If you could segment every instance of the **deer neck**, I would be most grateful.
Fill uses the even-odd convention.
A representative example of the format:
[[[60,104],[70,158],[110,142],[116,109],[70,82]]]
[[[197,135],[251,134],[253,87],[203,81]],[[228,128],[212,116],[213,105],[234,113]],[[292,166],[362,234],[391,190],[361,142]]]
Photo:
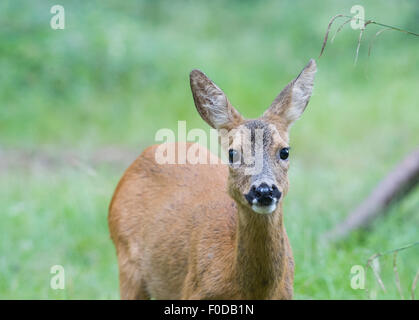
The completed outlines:
[[[254,212],[249,208],[238,205],[238,217],[235,252],[234,276],[237,282],[239,290],[245,299],[263,299],[269,297],[283,277],[284,273],[286,254],[286,249],[282,213],[282,204],[280,204],[274,213],[267,215],[262,215]]]

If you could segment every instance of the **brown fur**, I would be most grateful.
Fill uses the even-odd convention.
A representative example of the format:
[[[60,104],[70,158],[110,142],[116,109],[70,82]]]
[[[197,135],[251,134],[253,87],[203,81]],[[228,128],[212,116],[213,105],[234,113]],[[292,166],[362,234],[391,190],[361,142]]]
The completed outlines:
[[[308,101],[293,101],[292,88],[301,75],[286,88],[287,92],[280,97],[281,105],[272,105],[271,110],[258,120],[244,120],[223,95],[222,91],[199,71],[195,71],[191,75],[191,85],[197,109],[206,121],[215,128],[237,129],[240,135],[246,135],[246,128],[252,130],[262,126],[267,133],[263,143],[268,173],[283,194],[276,210],[270,214],[256,214],[242,196],[248,191],[254,178],[243,173],[243,167],[237,168],[221,164],[157,164],[155,160],[156,145],[146,149],[125,172],[115,191],[109,210],[109,228],[118,255],[121,299],[148,299],[152,297],[158,299],[291,299],[293,294],[294,263],[291,249],[283,223],[282,200],[288,189],[288,162],[277,160],[276,155],[278,150],[288,145],[288,128],[293,119],[287,119],[287,114],[295,119],[295,108],[299,107],[303,111]],[[222,99],[206,101],[206,94],[214,95],[214,91]],[[218,112],[215,116],[207,105],[215,101],[221,104],[213,106]],[[316,68],[312,61],[304,70]],[[189,149],[193,144],[186,144]]]
[[[228,195],[226,190],[228,173],[227,165],[156,165],[154,158],[156,145],[146,149],[143,153],[126,171],[116,190],[110,206],[109,224],[113,241],[116,245],[119,262],[121,297],[127,299],[142,299],[153,297],[160,299],[239,299],[252,298],[265,299],[277,297],[284,298],[292,298],[292,287],[293,265],[292,254],[282,221],[282,214],[279,210],[276,215],[265,217],[240,207],[247,219],[240,220],[236,204]],[[278,274],[282,274],[280,278],[273,278]]]

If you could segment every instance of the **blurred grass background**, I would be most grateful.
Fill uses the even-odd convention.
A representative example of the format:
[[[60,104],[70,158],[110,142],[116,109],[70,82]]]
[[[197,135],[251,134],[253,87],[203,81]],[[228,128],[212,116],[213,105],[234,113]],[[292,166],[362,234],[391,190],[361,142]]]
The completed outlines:
[[[116,184],[126,166],[146,146],[154,143],[155,132],[161,128],[177,129],[177,120],[186,120],[188,128],[208,128],[195,110],[189,87],[188,74],[192,68],[200,68],[220,86],[245,117],[258,117],[287,83],[297,75],[310,58],[317,58],[329,19],[337,13],[350,14],[351,5],[363,4],[367,18],[413,31],[419,32],[419,2],[412,0],[390,1],[198,1],[68,1],[60,3],[65,7],[65,30],[52,30],[50,9],[57,1],[39,1],[5,0],[0,5],[0,298],[85,299],[119,298],[116,257],[107,230],[107,207]],[[285,222],[296,260],[295,299],[367,299],[366,290],[353,290],[350,286],[352,265],[363,264],[373,253],[393,249],[419,240],[419,189],[392,208],[387,216],[376,221],[371,229],[354,234],[345,242],[325,247],[319,240],[321,235],[339,221],[362,200],[381,178],[407,153],[419,144],[418,84],[419,76],[419,38],[392,31],[386,32],[377,39],[368,58],[368,43],[380,28],[369,24],[365,33],[357,66],[353,65],[358,33],[348,25],[326,49],[319,63],[313,98],[302,119],[293,127],[291,135],[292,154],[290,175],[291,187],[285,202]],[[406,297],[419,264],[418,247],[399,253],[399,272]],[[381,259],[382,276],[389,292],[377,291],[371,272],[367,273],[367,288],[379,298],[399,298],[394,281],[391,257]],[[63,265],[66,273],[66,289],[53,291],[49,286],[51,265]],[[129,155],[111,164],[100,160],[110,155],[97,150],[129,150]],[[23,153],[27,161],[15,161],[11,155]],[[45,155],[48,160],[33,164],[30,160]]]

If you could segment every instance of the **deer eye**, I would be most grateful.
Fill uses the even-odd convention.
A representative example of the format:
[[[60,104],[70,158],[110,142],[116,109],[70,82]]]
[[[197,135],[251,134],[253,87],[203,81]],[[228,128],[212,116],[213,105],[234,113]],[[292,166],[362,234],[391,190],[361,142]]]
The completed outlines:
[[[289,156],[289,149],[287,146],[286,148],[282,148],[278,153],[279,158],[282,160],[286,160]]]
[[[229,149],[229,163],[232,164],[239,163],[240,161],[240,156],[239,152],[233,149]]]

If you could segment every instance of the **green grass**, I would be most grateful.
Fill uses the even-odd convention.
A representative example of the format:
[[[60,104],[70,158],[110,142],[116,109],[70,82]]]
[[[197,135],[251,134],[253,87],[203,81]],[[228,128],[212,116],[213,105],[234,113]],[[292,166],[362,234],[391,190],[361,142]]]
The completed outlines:
[[[90,298],[101,299],[118,297],[117,269],[114,251],[108,233],[106,217],[111,190],[117,181],[114,174],[110,175],[105,172],[92,176],[83,171],[64,169],[52,174],[48,172],[20,173],[14,172],[5,176],[1,183],[1,203],[7,204],[6,210],[2,212],[0,247],[1,252],[0,265],[0,298],[4,299],[73,298],[86,299]],[[51,277],[50,270],[53,265],[61,265],[65,268],[66,284],[65,290],[52,290],[49,285]]]
[[[267,108],[276,95],[301,69],[311,57],[317,58],[329,18],[338,13],[349,14],[351,6],[359,1],[324,1],[320,4],[312,1],[210,1],[114,1],[72,1],[65,4],[67,29],[54,31],[49,28],[50,8],[55,1],[2,1],[0,9],[0,150],[33,150],[61,155],[70,150],[83,157],[109,145],[141,151],[146,146],[153,143],[155,132],[161,128],[177,128],[177,120],[186,120],[188,128],[208,128],[195,111],[188,83],[188,72],[195,67],[203,70],[224,90],[234,105],[247,117],[257,117]],[[394,206],[368,230],[354,234],[344,242],[326,246],[320,240],[321,235],[338,222],[359,203],[386,173],[411,150],[419,145],[418,86],[418,65],[419,39],[396,32],[385,32],[375,42],[371,56],[367,56],[368,42],[379,28],[370,25],[366,31],[357,66],[353,65],[358,33],[347,26],[327,48],[319,61],[314,94],[302,119],[296,123],[291,132],[292,157],[290,175],[291,187],[285,202],[285,220],[296,260],[295,297],[303,299],[367,298],[366,290],[354,290],[350,288],[351,266],[364,263],[372,254],[396,248],[419,240],[419,191],[415,191]],[[119,297],[116,258],[107,228],[106,215],[111,195],[123,170],[122,166],[94,166],[93,171],[81,166],[68,165],[22,168],[17,164],[3,170],[0,151],[0,298],[102,299]],[[365,4],[367,18],[419,32],[419,5],[413,0],[383,2],[376,0]],[[419,264],[419,251],[416,247],[399,253],[399,270],[405,298]],[[380,298],[399,299],[392,271],[392,256],[380,259],[383,279],[389,293],[377,292],[371,271],[367,275],[367,287]],[[66,274],[66,290],[50,290],[50,267],[57,264],[64,266]]]

